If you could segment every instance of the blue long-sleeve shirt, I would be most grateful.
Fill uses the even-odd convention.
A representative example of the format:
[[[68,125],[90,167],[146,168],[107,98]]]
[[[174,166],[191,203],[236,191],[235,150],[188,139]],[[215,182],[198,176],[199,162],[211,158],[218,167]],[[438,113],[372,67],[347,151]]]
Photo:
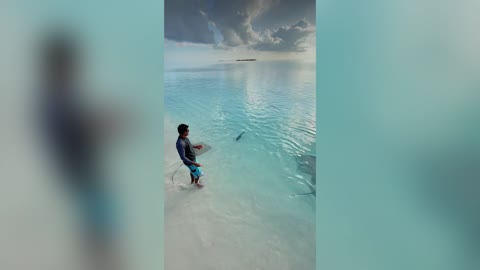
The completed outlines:
[[[196,156],[192,145],[188,138],[183,139],[179,136],[176,143],[176,147],[180,157],[184,164],[188,165],[192,165],[192,163],[196,161]]]

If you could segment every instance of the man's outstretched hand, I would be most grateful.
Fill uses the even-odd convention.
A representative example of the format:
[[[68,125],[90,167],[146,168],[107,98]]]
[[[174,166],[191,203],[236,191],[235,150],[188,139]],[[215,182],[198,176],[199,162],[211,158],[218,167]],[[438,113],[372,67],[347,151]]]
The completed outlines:
[[[202,145],[198,145],[193,147],[196,149],[200,150],[204,147]]]

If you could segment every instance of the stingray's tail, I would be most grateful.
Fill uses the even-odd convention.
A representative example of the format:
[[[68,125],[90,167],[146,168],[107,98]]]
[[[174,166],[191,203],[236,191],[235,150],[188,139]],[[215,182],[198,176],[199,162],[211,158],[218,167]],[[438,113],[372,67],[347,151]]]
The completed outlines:
[[[288,196],[291,198],[293,198],[298,196],[313,195],[315,196],[316,194],[316,192],[308,192],[308,193],[292,194]]]

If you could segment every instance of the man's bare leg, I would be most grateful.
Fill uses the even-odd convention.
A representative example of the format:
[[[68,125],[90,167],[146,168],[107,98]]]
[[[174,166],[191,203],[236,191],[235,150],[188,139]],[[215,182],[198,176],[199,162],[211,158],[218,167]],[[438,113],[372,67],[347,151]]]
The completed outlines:
[[[194,178],[193,174],[190,173],[191,179],[191,184],[195,183],[194,182]]]
[[[201,177],[197,177],[195,180],[195,183],[197,187],[201,188],[204,186],[200,183],[199,182],[199,178]]]

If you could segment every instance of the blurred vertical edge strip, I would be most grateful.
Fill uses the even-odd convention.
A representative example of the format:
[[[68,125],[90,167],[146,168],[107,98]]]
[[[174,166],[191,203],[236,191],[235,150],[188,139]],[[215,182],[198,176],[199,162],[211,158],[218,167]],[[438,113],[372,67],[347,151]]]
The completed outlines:
[[[163,81],[164,7],[163,1],[118,2],[114,1],[7,1],[0,2],[0,118],[1,122],[0,163],[2,189],[0,197],[0,269],[81,269],[78,247],[83,244],[82,234],[77,232],[83,221],[72,203],[73,198],[56,182],[59,177],[45,148],[42,136],[36,129],[43,124],[37,118],[42,85],[39,77],[43,71],[39,66],[41,42],[54,30],[66,31],[75,38],[83,51],[79,60],[84,73],[80,83],[85,87],[86,105],[105,110],[120,104],[122,114],[126,117],[125,134],[116,134],[120,138],[106,140],[112,145],[105,154],[105,174],[112,185],[111,191],[117,202],[120,235],[119,246],[124,253],[122,269],[163,269],[163,154]]]
[[[480,36],[478,11],[480,7],[477,1],[374,1],[342,1],[318,0],[317,5],[317,109],[318,135],[317,248],[317,269],[341,270],[348,269],[420,269],[424,270],[479,269],[480,247],[480,216],[478,211],[480,204],[480,96],[478,75],[480,71]]]

